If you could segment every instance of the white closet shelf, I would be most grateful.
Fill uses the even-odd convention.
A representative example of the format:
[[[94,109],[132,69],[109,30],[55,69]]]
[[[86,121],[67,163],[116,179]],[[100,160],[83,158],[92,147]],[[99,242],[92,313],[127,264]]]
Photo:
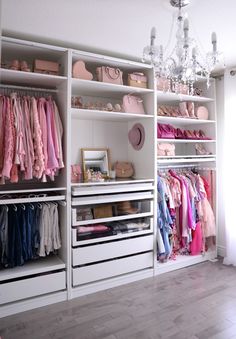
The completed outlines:
[[[33,86],[38,87],[42,87],[46,89],[53,89],[57,87],[67,80],[67,77],[61,76],[50,75],[46,74],[41,74],[32,72],[28,72],[6,69],[0,69],[0,74],[1,84],[21,85],[25,85],[33,87]]]
[[[137,71],[137,69],[144,70],[149,70],[153,67],[149,64],[128,60],[97,54],[92,53],[83,51],[73,50],[72,59],[73,63],[74,62],[78,60],[82,60],[96,67],[100,65],[102,66],[106,65],[107,66],[119,68],[122,70],[126,70],[130,71],[132,70]]]
[[[137,236],[152,234],[153,231],[149,229],[147,230],[138,231],[128,232],[126,233],[103,237],[96,238],[92,239],[84,240],[78,240],[76,243],[79,245],[87,245],[101,242],[115,240],[113,241],[120,239],[129,238]],[[76,233],[76,230],[72,230],[75,231]]]
[[[216,158],[210,157],[206,158],[191,158],[187,159],[179,158],[165,159],[161,159],[157,160],[157,164],[161,164],[178,163],[194,163],[211,162],[215,162],[216,160]]]
[[[4,269],[0,271],[0,281],[2,281],[19,278],[42,273],[49,272],[61,269],[65,269],[65,264],[59,257],[55,256],[51,256],[49,257],[41,258],[30,261],[26,263],[22,266],[12,268]]]
[[[54,188],[50,188],[34,189],[32,188],[31,190],[30,188],[26,189],[20,189],[4,190],[0,190],[0,194],[9,194],[24,193],[28,194],[33,193],[41,193],[62,191],[66,191],[67,188],[65,187],[58,187]]]
[[[158,138],[157,141],[159,143],[167,143],[165,142],[170,143],[168,142],[173,143],[215,143],[216,141],[217,140],[212,140],[206,139],[208,140],[191,139],[166,139]]]
[[[215,120],[205,120],[197,119],[185,118],[173,117],[161,116],[157,116],[157,122],[163,123],[174,124],[182,125],[187,126],[185,125],[204,124],[212,124],[216,123]]]
[[[142,114],[126,113],[120,112],[116,112],[102,111],[96,110],[80,109],[72,108],[71,110],[71,114],[73,118],[77,118],[85,120],[94,120],[115,121],[130,121],[140,119],[154,119],[154,115]]]
[[[96,81],[94,81],[78,79],[73,78],[72,81],[72,93],[75,94],[79,94],[97,96],[108,97],[106,96],[113,97],[121,97],[122,95],[131,93],[134,94],[147,94],[155,92],[151,89],[141,88],[123,85],[114,84]]]
[[[142,212],[144,213],[139,213],[127,215],[118,216],[106,218],[102,218],[89,220],[78,221],[71,227],[75,228],[79,226],[81,226],[95,224],[109,222],[120,221],[127,220],[131,220],[139,218],[151,217],[153,216],[153,212]]]
[[[165,263],[161,263],[157,262],[155,264],[154,274],[156,275],[172,271],[181,268],[189,266],[209,260],[212,260],[216,258],[216,251],[210,251],[206,253],[204,254],[206,255],[197,255],[193,256],[189,255],[178,255],[176,256],[176,260],[169,260]]]
[[[121,179],[107,180],[103,182],[89,182],[77,183],[73,183],[72,182],[71,187],[76,187],[93,186],[112,185],[132,184],[141,183],[153,183],[154,181],[154,179],[150,179],[139,178],[135,179]]]
[[[54,196],[36,197],[18,198],[5,199],[5,198],[0,200],[0,205],[17,204],[22,203],[22,204],[26,203],[43,202],[61,201],[65,200],[65,195],[56,195]]]
[[[164,102],[168,103],[172,102],[189,101],[206,103],[209,102],[213,102],[214,100],[214,99],[206,97],[196,96],[180,94],[169,92],[156,91],[158,103],[164,103]]]

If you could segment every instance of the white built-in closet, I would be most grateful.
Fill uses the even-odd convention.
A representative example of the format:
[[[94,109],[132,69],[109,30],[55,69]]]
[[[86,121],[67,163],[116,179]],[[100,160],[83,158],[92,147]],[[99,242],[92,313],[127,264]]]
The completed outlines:
[[[12,196],[1,200],[1,205],[34,202],[54,201],[58,203],[62,246],[56,255],[29,262],[22,266],[0,270],[0,316],[14,313],[101,290],[148,277],[216,257],[215,250],[203,255],[178,257],[176,261],[159,264],[156,259],[156,246],[157,174],[158,166],[196,165],[211,168],[216,168],[216,130],[215,89],[213,79],[209,90],[203,80],[196,85],[203,89],[204,94],[200,97],[155,91],[154,69],[149,65],[102,55],[2,37],[2,63],[8,63],[14,59],[26,60],[31,66],[36,59],[56,61],[60,63],[60,76],[48,75],[1,68],[1,91],[6,94],[12,91],[39,96],[51,95],[57,101],[63,126],[63,147],[65,168],[61,170],[54,182],[24,181],[14,184],[5,184],[0,187],[1,194],[7,194]],[[71,164],[81,164],[81,148],[109,148],[111,165],[117,161],[128,161],[133,163],[135,170],[135,178],[124,180],[110,180],[98,183],[71,183]],[[202,129],[213,139],[207,142],[212,154],[210,158],[196,157],[193,141],[175,141],[177,153],[175,157],[166,159],[157,158],[157,122],[169,123],[175,126]],[[80,96],[93,100],[115,103],[122,103],[123,95],[132,93],[138,95],[143,99],[146,114],[142,115],[130,113],[99,111],[92,109],[73,108],[71,104],[72,96]],[[134,232],[110,235],[106,237],[83,240],[78,239],[77,227],[90,224],[129,220],[144,220],[148,228]],[[209,120],[203,121],[191,119],[163,117],[157,117],[157,109],[159,104],[176,104],[180,101],[193,101],[205,104],[210,112]],[[124,85],[118,85],[72,78],[72,65],[78,60],[84,60],[89,71],[95,74],[96,67],[104,65],[119,68],[123,71]],[[93,218],[85,221],[77,219],[77,213],[80,208],[97,206],[127,201],[140,208],[132,215],[110,216],[101,220]],[[145,130],[145,142],[141,150],[137,151],[129,144],[128,133],[135,123],[141,123]],[[127,86],[127,74],[135,71],[144,73],[148,78],[148,88],[140,88]],[[43,193],[47,194],[46,198],[39,195]],[[217,205],[215,196],[215,210]]]

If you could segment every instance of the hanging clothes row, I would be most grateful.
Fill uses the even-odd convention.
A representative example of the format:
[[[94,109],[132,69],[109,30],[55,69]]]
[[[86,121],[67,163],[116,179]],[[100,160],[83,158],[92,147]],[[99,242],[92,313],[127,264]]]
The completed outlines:
[[[4,205],[0,206],[0,266],[4,268],[10,268],[23,265],[27,261],[40,257],[44,257],[52,253],[53,253],[61,247],[61,241],[59,225],[58,211],[58,207],[57,203],[51,202],[46,203],[33,203]]]
[[[216,227],[214,214],[211,206],[209,202],[212,198],[212,185],[206,179],[206,177],[194,172],[190,170],[186,170],[178,171],[170,170],[167,172],[159,172],[158,177],[158,192],[157,235],[158,260],[162,262],[169,258],[175,259],[177,254],[188,254],[195,255],[206,251],[210,245],[214,243],[214,238],[216,234]]]
[[[0,95],[0,171],[1,183],[4,184],[6,179],[11,181],[9,182],[15,183],[22,179],[29,180],[36,178],[45,182],[47,177],[53,180],[59,169],[64,167],[63,159],[62,142],[63,128],[59,113],[58,108],[54,100],[50,97],[47,98],[41,97],[37,99],[33,96],[22,96],[12,92],[10,96]]]

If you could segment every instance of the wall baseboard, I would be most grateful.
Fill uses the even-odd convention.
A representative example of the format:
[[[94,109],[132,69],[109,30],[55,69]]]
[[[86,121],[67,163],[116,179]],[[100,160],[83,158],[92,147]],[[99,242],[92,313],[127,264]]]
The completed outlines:
[[[226,255],[226,247],[225,246],[217,245],[217,254],[222,257],[225,257]]]

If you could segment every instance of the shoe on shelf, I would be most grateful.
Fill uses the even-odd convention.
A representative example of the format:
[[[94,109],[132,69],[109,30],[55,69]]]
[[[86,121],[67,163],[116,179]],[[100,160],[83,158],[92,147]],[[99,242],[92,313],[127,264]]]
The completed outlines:
[[[9,69],[14,70],[20,70],[20,64],[19,60],[16,59],[12,61],[9,67]]]
[[[197,156],[198,155],[211,155],[212,153],[206,150],[206,148],[201,144],[195,144],[195,148]]]
[[[194,113],[194,102],[187,102],[187,108],[189,115],[190,118],[192,118],[196,119],[196,117]]]
[[[185,102],[180,102],[179,104],[179,108],[181,116],[187,118],[189,118],[189,115],[187,107],[187,103]]]
[[[21,71],[30,72],[31,71],[26,61],[21,61],[20,64],[20,69]]]
[[[211,138],[207,137],[203,131],[201,130],[199,130],[200,139],[207,140],[211,140]]]
[[[178,127],[175,131],[175,139],[185,139],[186,138],[184,132],[184,131],[179,128]]]
[[[197,139],[195,134],[194,131],[189,130],[185,130],[184,133],[185,138],[188,139]]]

